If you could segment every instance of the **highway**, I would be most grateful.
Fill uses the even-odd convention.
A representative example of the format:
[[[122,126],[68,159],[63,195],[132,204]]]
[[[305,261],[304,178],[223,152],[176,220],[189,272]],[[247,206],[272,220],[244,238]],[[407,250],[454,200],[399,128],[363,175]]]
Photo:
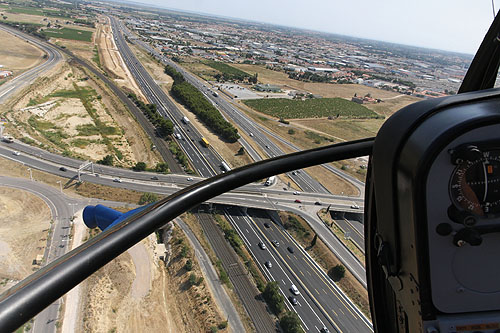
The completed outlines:
[[[226,216],[243,237],[242,238],[268,280],[278,282],[287,307],[290,311],[296,311],[303,323],[303,328],[307,331],[317,331],[326,326],[333,332],[371,332],[371,323],[344,297],[342,293],[331,280],[317,265],[293,238],[286,232],[278,218],[272,220],[266,211],[249,209],[245,215],[240,208],[233,207],[226,210]],[[292,305],[288,298],[293,295],[290,290],[292,283],[299,289],[300,295],[295,296],[298,302],[296,306]],[[272,267],[266,267],[267,260],[271,263]],[[259,247],[259,243],[265,244],[266,248]],[[293,248],[293,254],[289,249]]]
[[[206,84],[200,79],[185,70],[180,66],[162,55],[156,50],[149,45],[139,40],[134,41],[166,65],[170,65],[183,74],[186,80],[199,89],[211,103],[220,110],[242,129],[266,153],[268,157],[273,157],[285,154],[270,138],[275,140],[295,151],[302,150],[268,129],[256,123],[242,112],[238,110],[238,106],[232,100],[228,102],[220,93],[217,97],[212,94],[214,87],[209,84]],[[305,191],[311,192],[328,193],[326,189],[306,172],[302,173],[302,169],[295,172],[290,172],[286,175],[295,182]],[[364,183],[354,177],[339,170],[329,164],[324,164],[322,167],[348,181],[358,189],[360,197],[364,197]],[[261,160],[260,156],[251,148],[251,145],[242,138],[238,141],[244,146],[255,161]],[[130,32],[122,25],[122,28],[129,37],[130,40],[134,40]],[[258,157],[254,157],[255,153]]]
[[[178,71],[183,74],[185,79],[201,91],[205,96],[215,106],[227,117],[228,117],[252,138],[266,154],[269,158],[285,154],[264,132],[261,127],[222,98],[220,93],[218,98],[213,95],[213,91],[201,81],[170,60],[163,56],[150,46],[140,41],[136,43],[144,48],[152,54],[164,64],[173,66]],[[287,174],[301,189],[308,192],[329,193],[321,184],[304,171],[298,170]],[[121,22],[117,23],[116,19],[111,18],[114,25],[113,32],[119,32],[118,40],[122,35],[122,31],[128,36],[129,40],[133,40],[132,34],[125,28]],[[248,142],[242,138],[238,141],[246,148],[250,155],[257,161],[261,159]],[[127,48],[123,47],[124,52]],[[122,52],[122,47],[119,51]]]
[[[39,65],[28,70],[6,82],[6,83],[0,86],[0,104],[4,103],[12,96],[26,86],[34,82],[38,77],[51,69],[59,63],[62,59],[61,53],[55,48],[49,44],[36,38],[4,25],[0,25],[0,30],[7,32],[21,39],[26,41],[39,48],[47,55],[46,59]]]
[[[110,16],[116,44],[132,74],[138,80],[139,86],[143,88],[146,96],[156,103],[160,112],[165,111],[162,115],[169,117],[176,125],[178,131],[184,126],[190,126],[191,134],[178,132],[182,138],[190,138],[197,141],[201,137],[194,128],[187,124],[183,124],[179,120],[183,115],[155,82],[131,52],[123,36],[122,30],[130,41],[132,36],[122,23]],[[154,49],[144,43],[140,43],[148,51],[167,64],[174,66],[187,80],[201,91],[210,100],[243,129],[267,152],[269,157],[279,156],[285,153],[262,132],[270,132],[263,130],[250,119],[229,104],[221,97],[215,97],[210,89],[199,80],[176,64],[162,56]],[[303,170],[296,170],[288,174],[300,187],[308,192],[329,193],[326,189]],[[200,152],[197,154],[195,150],[189,151],[189,145],[182,147],[201,175],[207,169],[208,173],[222,163],[222,159],[212,159],[206,163],[198,159]],[[364,275],[364,268],[352,261],[357,267],[355,275],[366,287],[366,281]],[[350,180],[354,180],[353,184],[359,189],[360,193],[364,193],[363,183],[350,176]],[[328,164],[328,169],[337,174],[344,175]],[[163,102],[169,104],[171,114],[167,114]],[[201,146],[198,141],[199,149],[212,150]],[[178,140],[179,143],[186,142],[191,143],[187,140]],[[299,148],[293,146],[295,150]]]
[[[331,210],[358,213],[363,212],[363,203],[361,198],[355,198],[326,194],[310,193],[302,192],[298,197],[287,191],[280,190],[273,187],[267,187],[260,184],[250,184],[209,200],[209,202],[223,204],[231,204],[244,207],[292,211],[305,218],[318,235],[362,284],[366,287],[366,275],[364,267],[319,219],[315,213],[330,204]],[[144,172],[136,172],[131,170],[95,165],[93,170],[83,170],[81,176],[82,181],[146,192],[157,193],[163,195],[170,195],[195,182],[204,179],[180,175],[170,174],[166,175]],[[68,184],[77,181],[77,169],[84,162],[61,156],[16,141],[12,143],[0,143],[0,155],[7,158],[37,169],[63,177],[68,178]],[[353,202],[357,202],[360,208],[355,210],[350,207]],[[14,150],[22,152],[19,156],[13,154]],[[65,166],[67,170],[61,171],[60,166]],[[300,198],[301,204],[295,202],[296,198]],[[315,204],[320,201],[321,207]],[[151,180],[155,176],[159,180]],[[121,183],[114,180],[119,178]]]
[[[186,154],[194,169],[200,176],[209,177],[222,172],[220,168],[223,161],[215,152],[211,147],[204,147],[200,142],[202,136],[193,125],[184,123],[180,120],[185,116],[170,99],[154,80],[132,53],[118,27],[119,23],[112,16],[110,19],[114,37],[114,41],[128,68],[150,102],[156,105],[159,113],[164,117],[171,120],[174,125],[174,133],[179,134],[184,139],[176,140]]]
[[[205,179],[200,177],[192,177],[188,175],[162,174],[147,172],[138,172],[131,170],[94,164],[93,167],[87,166],[81,173],[81,180],[99,184],[161,194],[171,194],[187,186]],[[302,205],[314,207],[318,210],[331,204],[333,208],[348,212],[357,213],[362,212],[363,202],[361,198],[354,198],[336,195],[302,192],[298,195],[294,195],[291,191],[281,189],[276,186],[265,186],[259,183],[251,183],[230,192],[236,194],[235,198],[240,198],[244,201],[248,198],[255,198],[257,207],[265,205],[273,208],[274,202],[287,203],[296,206],[295,199],[300,198]],[[48,152],[36,147],[30,146],[16,140],[12,143],[0,142],[0,155],[31,167],[67,178],[69,182],[78,180],[78,168],[86,162]],[[361,209],[350,209],[351,202],[357,202]],[[223,194],[220,198],[226,199],[228,194]],[[61,166],[65,167],[67,171],[60,171]],[[21,153],[18,155],[14,155],[15,150]],[[245,204],[252,205],[251,201]],[[217,197],[214,202],[218,201]]]

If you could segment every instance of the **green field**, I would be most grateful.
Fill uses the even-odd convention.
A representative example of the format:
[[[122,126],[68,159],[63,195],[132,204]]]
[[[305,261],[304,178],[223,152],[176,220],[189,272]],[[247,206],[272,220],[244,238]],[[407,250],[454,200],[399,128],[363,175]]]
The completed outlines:
[[[14,13],[32,15],[52,17],[64,19],[69,19],[71,18],[69,14],[67,12],[58,10],[48,9],[42,9],[30,7],[10,7],[7,11],[7,12]],[[3,7],[7,9],[9,7]]]
[[[248,100],[242,101],[248,106],[260,112],[280,118],[289,119],[327,117],[368,118],[376,118],[381,117],[374,112],[363,106],[341,98],[325,98],[315,99],[297,100],[285,99],[281,98],[279,99],[264,99]]]
[[[251,76],[251,75],[243,71],[231,66],[221,62],[211,61],[207,61],[202,63],[222,73],[224,80],[237,80],[242,81],[246,78]]]
[[[31,8],[15,7],[13,7],[9,9],[8,12],[15,13],[33,15],[37,15],[42,16],[44,15],[42,10],[41,9]]]
[[[80,30],[68,28],[63,28],[61,29],[47,29],[43,30],[43,34],[49,37],[68,39],[81,41],[90,42],[92,37],[92,32],[90,31]]]

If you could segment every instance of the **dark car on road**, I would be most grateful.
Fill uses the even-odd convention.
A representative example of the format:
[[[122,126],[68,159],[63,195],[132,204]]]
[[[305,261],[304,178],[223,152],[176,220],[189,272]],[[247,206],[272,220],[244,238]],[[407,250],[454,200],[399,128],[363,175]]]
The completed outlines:
[[[63,166],[62,165],[59,169],[59,170],[64,172],[67,171],[67,168]]]
[[[293,306],[294,304],[294,306],[298,304],[297,299],[295,297],[291,296],[289,296],[288,299]]]
[[[291,253],[294,253],[294,248],[290,246],[288,248],[287,246],[287,250]]]

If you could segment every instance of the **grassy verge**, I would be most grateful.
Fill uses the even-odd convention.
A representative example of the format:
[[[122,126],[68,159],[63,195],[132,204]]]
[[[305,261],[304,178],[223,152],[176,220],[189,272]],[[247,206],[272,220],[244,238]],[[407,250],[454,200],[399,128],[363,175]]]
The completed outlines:
[[[92,58],[92,60],[96,63],[98,67],[102,69],[102,67],[100,59],[99,52],[97,46],[94,46],[93,52],[94,54]]]
[[[363,265],[365,265],[365,256],[355,243],[350,239],[346,239],[344,231],[336,225],[330,215],[330,214],[325,212],[325,210],[321,210],[318,215],[321,219],[333,232],[340,241],[358,258]]]
[[[187,157],[176,142],[172,140],[172,141],[169,142],[169,148],[171,152],[175,155],[178,161],[184,168],[187,173],[191,174],[195,174],[195,173],[191,168],[189,163]]]

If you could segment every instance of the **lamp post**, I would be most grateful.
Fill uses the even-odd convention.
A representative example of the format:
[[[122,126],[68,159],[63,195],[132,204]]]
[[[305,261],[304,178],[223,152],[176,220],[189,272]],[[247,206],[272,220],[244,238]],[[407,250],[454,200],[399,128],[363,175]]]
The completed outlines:
[[[31,168],[26,169],[29,171],[30,176],[30,180],[33,181],[32,172]]]
[[[60,188],[60,192],[63,193],[62,186],[62,182],[61,181],[57,181],[58,184],[59,182]]]

